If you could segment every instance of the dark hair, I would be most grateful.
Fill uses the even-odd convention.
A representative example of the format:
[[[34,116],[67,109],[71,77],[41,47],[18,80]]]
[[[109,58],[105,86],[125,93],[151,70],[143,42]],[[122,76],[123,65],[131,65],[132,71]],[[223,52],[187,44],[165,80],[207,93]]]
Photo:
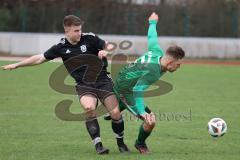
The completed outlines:
[[[63,22],[63,26],[65,27],[69,27],[73,25],[76,26],[82,25],[84,22],[78,17],[74,15],[68,15],[64,17]]]
[[[167,49],[166,54],[167,55],[168,55],[176,59],[181,59],[185,57],[185,52],[184,51],[181,47],[177,46],[171,46]]]

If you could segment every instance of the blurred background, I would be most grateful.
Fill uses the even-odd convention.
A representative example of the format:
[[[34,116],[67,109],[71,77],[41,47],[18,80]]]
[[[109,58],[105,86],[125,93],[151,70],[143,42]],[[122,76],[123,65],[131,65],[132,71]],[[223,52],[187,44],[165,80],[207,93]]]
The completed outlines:
[[[238,58],[240,47],[240,0],[0,0],[0,52],[13,54],[17,50],[6,48],[6,32],[37,33],[63,33],[62,20],[65,15],[72,14],[76,15],[85,21],[83,28],[83,32],[93,32],[102,35],[115,35],[115,37],[107,37],[103,36],[103,38],[118,43],[126,39],[139,44],[132,47],[129,52],[137,54],[143,53],[146,48],[134,47],[135,46],[146,46],[147,41],[139,40],[144,37],[137,37],[137,39],[131,39],[132,35],[141,36],[146,36],[148,27],[147,20],[150,13],[154,11],[159,14],[160,21],[158,25],[158,33],[164,49],[170,44],[181,44],[188,52],[188,57],[206,57],[200,55],[196,56],[198,53],[189,47],[189,42],[196,42],[197,44],[192,44],[193,48],[197,48],[200,53],[210,55],[207,57],[233,58]],[[36,47],[41,49],[34,51],[39,53],[44,51],[56,41],[48,41],[44,47],[35,44]],[[209,39],[203,39],[202,43],[198,43],[200,39],[192,38],[194,37],[211,38]],[[129,35],[119,40],[119,35]],[[26,55],[31,53],[25,48],[26,53],[20,53]],[[161,37],[172,37],[171,39],[161,39]],[[216,56],[217,52],[221,52],[222,56]],[[9,44],[10,48],[15,44]],[[227,42],[229,45],[223,47]],[[214,47],[219,49],[212,50]],[[143,41],[138,43],[138,40]],[[173,37],[179,37],[177,39]],[[209,49],[209,43],[211,46]],[[17,46],[15,48],[21,48]],[[51,37],[46,38],[51,39]]]
[[[0,5],[0,22],[1,20],[0,29],[2,31],[29,32],[55,32],[57,33],[62,32],[62,20],[65,15],[70,14],[74,14],[79,16],[86,22],[84,28],[85,31],[90,31],[102,34],[110,34],[145,35],[147,30],[146,25],[146,19],[153,10],[158,13],[160,17],[161,28],[159,34],[166,36],[187,36],[210,37],[240,37],[240,0],[88,0],[6,0],[1,0]]]

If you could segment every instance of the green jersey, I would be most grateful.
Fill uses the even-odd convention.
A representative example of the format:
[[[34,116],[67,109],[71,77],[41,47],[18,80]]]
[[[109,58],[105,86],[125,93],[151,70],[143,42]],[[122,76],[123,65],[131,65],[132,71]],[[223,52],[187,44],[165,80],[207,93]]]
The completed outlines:
[[[149,20],[148,39],[148,52],[146,53],[142,56],[138,58],[135,62],[130,64],[126,66],[120,71],[116,80],[115,87],[115,89],[118,94],[127,95],[132,95],[134,103],[133,103],[129,105],[133,105],[134,110],[139,114],[141,114],[145,113],[145,107],[143,98],[143,94],[146,89],[160,78],[162,74],[161,70],[160,59],[164,54],[164,52],[158,43],[156,28],[157,21],[153,20],[151,20],[150,22]]]

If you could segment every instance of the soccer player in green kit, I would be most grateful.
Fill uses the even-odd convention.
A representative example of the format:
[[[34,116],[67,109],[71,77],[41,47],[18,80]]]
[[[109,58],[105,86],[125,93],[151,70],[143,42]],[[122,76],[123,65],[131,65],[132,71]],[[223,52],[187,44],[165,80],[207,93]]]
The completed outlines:
[[[176,71],[180,67],[181,63],[181,59],[185,56],[185,52],[180,47],[176,46],[172,46],[167,49],[165,53],[158,43],[158,39],[157,34],[156,27],[158,20],[158,15],[153,12],[149,18],[148,41],[148,52],[142,56],[138,58],[135,62],[124,67],[119,73],[116,79],[114,89],[116,94],[119,99],[119,104],[121,112],[126,108],[134,113],[140,117],[144,121],[140,127],[138,137],[135,143],[136,149],[142,154],[146,154],[150,153],[146,144],[145,141],[152,131],[154,127],[156,122],[154,113],[147,107],[145,106],[143,96],[144,91],[152,84],[158,80],[166,71],[172,72]]]

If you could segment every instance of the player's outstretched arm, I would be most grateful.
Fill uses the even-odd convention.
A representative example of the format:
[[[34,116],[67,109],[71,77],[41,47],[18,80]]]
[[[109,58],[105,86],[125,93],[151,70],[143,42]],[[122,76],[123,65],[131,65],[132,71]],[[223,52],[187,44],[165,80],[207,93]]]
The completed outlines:
[[[0,67],[4,70],[11,70],[16,69],[20,67],[31,66],[40,64],[47,61],[43,54],[37,54],[39,55],[35,55],[25,59],[17,63],[10,64],[8,65],[2,66]]]
[[[154,11],[149,18],[148,20],[149,20],[148,38],[148,50],[151,51],[155,52],[159,54],[163,54],[163,51],[161,47],[159,46],[158,41],[158,37],[156,29],[156,27],[158,20],[158,16]]]

